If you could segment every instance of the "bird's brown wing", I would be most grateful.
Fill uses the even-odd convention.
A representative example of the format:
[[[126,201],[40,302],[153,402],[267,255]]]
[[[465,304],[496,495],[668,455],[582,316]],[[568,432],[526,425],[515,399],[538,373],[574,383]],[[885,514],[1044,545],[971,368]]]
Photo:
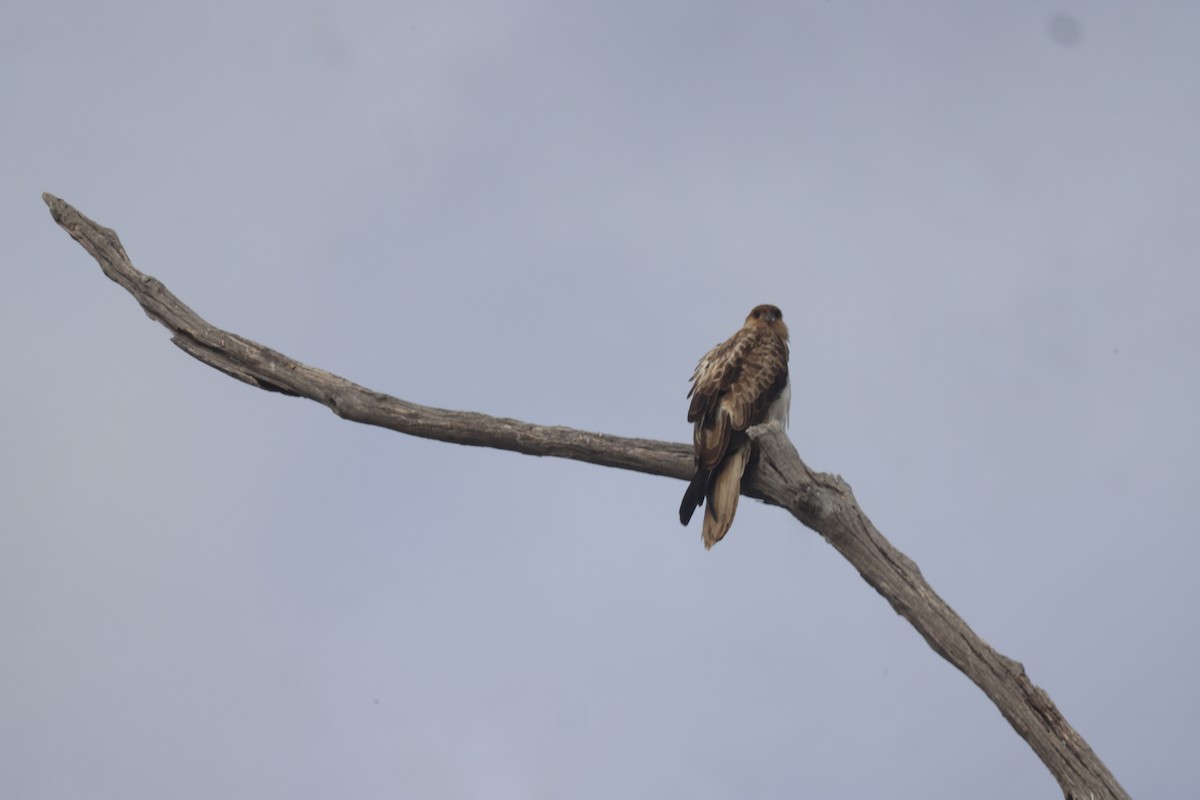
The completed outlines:
[[[734,435],[761,421],[770,403],[786,383],[788,354],[786,343],[768,329],[742,329],[727,341],[716,347],[700,361],[693,376],[692,400],[687,419],[694,423],[694,444],[698,464],[707,469],[714,469],[726,455]]]

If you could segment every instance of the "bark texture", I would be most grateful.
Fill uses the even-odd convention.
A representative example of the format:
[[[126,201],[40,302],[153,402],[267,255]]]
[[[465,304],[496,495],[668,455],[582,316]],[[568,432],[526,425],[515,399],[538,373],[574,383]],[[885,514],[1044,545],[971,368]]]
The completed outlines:
[[[979,686],[1055,777],[1068,800],[1118,800],[1129,796],[1085,741],[1063,717],[1048,695],[1030,680],[1021,664],[997,652],[972,630],[928,585],[915,563],[884,538],[859,507],[848,484],[839,476],[811,471],[778,425],[763,425],[749,431],[758,451],[746,474],[742,492],[788,510],[796,519],[825,538],[900,615],[908,620],[933,649]],[[692,450],[689,445],[587,432],[560,426],[544,426],[471,412],[451,411],[413,404],[361,386],[232,333],[213,327],[178,299],[162,283],[134,268],[114,231],[94,223],[63,200],[43,194],[54,220],[95,258],[106,275],[129,291],[150,317],[170,330],[173,343],[200,361],[255,387],[320,402],[342,418],[429,439],[564,458],[686,480],[693,474]]]

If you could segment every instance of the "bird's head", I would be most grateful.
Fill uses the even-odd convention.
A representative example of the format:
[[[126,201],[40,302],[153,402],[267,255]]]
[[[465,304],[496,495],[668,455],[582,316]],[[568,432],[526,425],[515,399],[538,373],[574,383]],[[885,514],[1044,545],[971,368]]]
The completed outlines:
[[[776,332],[783,340],[787,341],[789,337],[787,326],[783,321],[782,314],[779,308],[773,305],[763,304],[755,307],[748,316],[745,322],[744,328],[768,328]]]

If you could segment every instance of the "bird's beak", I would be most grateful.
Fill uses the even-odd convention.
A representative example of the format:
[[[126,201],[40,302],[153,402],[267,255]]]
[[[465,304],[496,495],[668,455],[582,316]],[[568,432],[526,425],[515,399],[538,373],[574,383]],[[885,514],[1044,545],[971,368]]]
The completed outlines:
[[[772,312],[766,312],[765,316],[768,323],[772,323],[777,320],[777,316]]]

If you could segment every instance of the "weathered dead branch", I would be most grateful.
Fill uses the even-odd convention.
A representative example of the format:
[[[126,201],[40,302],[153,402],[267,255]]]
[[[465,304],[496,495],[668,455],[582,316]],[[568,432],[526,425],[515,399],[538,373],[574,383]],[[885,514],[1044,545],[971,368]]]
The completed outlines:
[[[838,476],[811,471],[778,427],[762,426],[752,431],[759,454],[746,476],[745,493],[786,509],[798,520],[825,538],[899,614],[909,621],[931,647],[979,686],[1053,774],[1068,800],[1118,800],[1129,796],[1078,733],[1066,721],[1046,693],[1031,682],[1021,664],[994,651],[932,590],[913,561],[889,544],[860,509],[848,484]],[[207,323],[155,279],[134,269],[115,232],[97,224],[60,199],[43,194],[54,220],[95,258],[106,275],[130,292],[150,317],[168,328],[176,345],[200,361],[255,387],[318,401],[343,418],[425,438],[577,460],[656,475],[688,479],[692,470],[691,448],[682,444],[622,437],[417,405],[371,390]]]

